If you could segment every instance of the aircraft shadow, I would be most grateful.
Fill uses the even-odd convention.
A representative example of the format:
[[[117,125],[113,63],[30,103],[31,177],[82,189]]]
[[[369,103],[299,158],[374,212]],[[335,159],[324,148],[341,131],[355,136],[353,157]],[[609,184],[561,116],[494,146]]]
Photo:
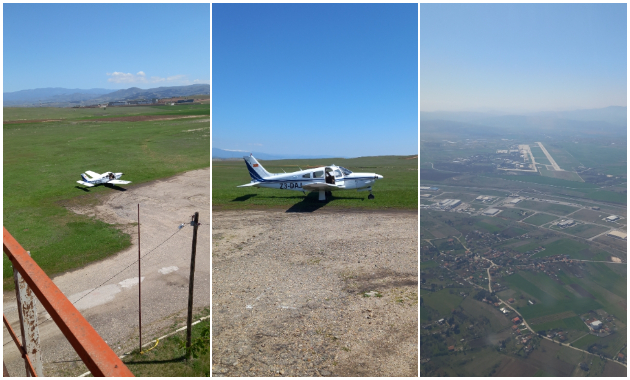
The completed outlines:
[[[107,183],[103,185],[105,186],[112,189],[120,191],[127,191],[127,189],[111,184],[107,184]]]
[[[253,197],[257,196],[257,194],[248,194],[236,198],[230,201],[233,202],[242,202],[247,200]]]
[[[364,198],[349,197],[340,197],[333,195],[328,197],[326,201],[319,201],[319,196],[318,192],[311,192],[299,202],[295,204],[285,211],[288,213],[292,213],[313,212],[323,207],[329,203],[337,199],[348,199],[359,200],[364,201]]]
[[[76,189],[78,189],[82,190],[86,192],[90,192],[90,190],[89,189],[85,187],[75,186]]]

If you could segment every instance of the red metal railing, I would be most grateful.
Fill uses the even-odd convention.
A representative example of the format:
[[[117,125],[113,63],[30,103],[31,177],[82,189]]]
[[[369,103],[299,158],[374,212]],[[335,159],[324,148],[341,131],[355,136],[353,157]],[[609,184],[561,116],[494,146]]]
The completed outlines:
[[[4,227],[3,228],[3,250],[11,261],[14,269],[18,271],[35,294],[46,310],[65,336],[84,363],[94,376],[134,376],[131,372],[76,308]]]

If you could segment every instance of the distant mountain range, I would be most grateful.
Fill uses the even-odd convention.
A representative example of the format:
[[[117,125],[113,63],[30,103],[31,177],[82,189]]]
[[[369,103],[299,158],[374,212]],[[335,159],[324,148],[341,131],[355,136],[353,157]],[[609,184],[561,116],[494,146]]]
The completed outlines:
[[[210,95],[210,86],[207,84],[194,84],[196,85],[183,86],[161,87],[149,89],[142,89],[135,87],[114,91],[110,89],[98,89],[100,88],[89,89],[44,88],[3,93],[3,106],[20,106],[24,107],[33,106],[41,106],[64,107],[80,105],[87,105],[105,103],[112,101],[178,97],[197,95]]]
[[[276,155],[258,152],[251,152],[231,150],[226,150],[212,147],[212,158],[230,159],[231,158],[241,158],[247,156],[251,153],[258,159],[263,160],[270,160],[293,159],[306,159],[329,158],[347,158],[349,157],[320,155],[316,156],[312,155]]]
[[[627,107],[613,106],[606,108],[556,112],[543,112],[523,114],[509,114],[503,115],[475,112],[430,112],[420,111],[420,131],[421,135],[450,133],[456,135],[461,135],[471,136],[476,135],[497,136],[507,134],[520,135],[532,132],[550,134],[560,134],[564,135],[572,133],[590,135],[625,135],[627,131]]]

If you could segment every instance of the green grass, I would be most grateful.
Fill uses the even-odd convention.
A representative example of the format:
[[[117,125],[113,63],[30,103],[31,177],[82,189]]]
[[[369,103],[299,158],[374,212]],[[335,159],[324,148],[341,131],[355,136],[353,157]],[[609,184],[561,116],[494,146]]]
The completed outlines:
[[[549,185],[558,187],[562,187],[574,189],[596,189],[600,187],[590,183],[582,182],[578,182],[554,178],[544,176],[534,175],[530,176],[522,175],[517,176],[511,175],[497,175],[496,177],[508,180],[514,181],[518,181],[528,183],[534,183],[544,185]]]
[[[575,172],[571,171],[563,171],[547,170],[546,167],[539,167],[539,171],[541,175],[546,177],[555,178],[563,180],[579,182],[584,182],[582,178]]]
[[[573,346],[579,348],[585,348],[592,344],[597,342],[600,338],[594,335],[589,334],[580,339],[573,343]]]
[[[529,305],[518,310],[526,319],[539,317],[564,312],[568,310],[573,310],[578,315],[588,311],[602,308],[601,304],[589,298],[577,298],[571,294],[559,284],[549,278],[544,273],[531,274],[523,272],[523,277],[521,274],[517,273],[503,279],[513,289],[522,291],[536,298],[539,302],[534,305]],[[529,280],[524,277],[529,277]]]
[[[523,220],[522,219],[523,222],[532,224],[538,226],[540,226],[547,223],[552,221],[558,219],[558,217],[546,214],[539,213],[534,215]]]
[[[251,178],[243,161],[214,161],[212,167],[212,196],[213,208],[230,209],[275,208],[286,208],[292,211],[306,211],[320,208],[329,209],[351,208],[370,209],[418,209],[418,160],[400,156],[379,156],[348,159],[333,158],[329,159],[277,160],[260,162],[269,172],[278,173],[295,171],[309,167],[334,164],[345,167],[354,172],[370,172],[383,175],[384,179],[376,181],[373,187],[374,200],[367,200],[368,192],[357,192],[356,190],[334,191],[330,200],[325,203],[318,202],[318,192],[312,192],[305,195],[300,191],[296,191],[262,188],[237,188],[237,186],[249,183]]]
[[[158,345],[150,351],[140,354],[137,349],[122,360],[136,377],[210,377],[210,353],[203,354],[196,358],[192,358],[186,363],[185,349],[179,347],[186,341],[186,329],[160,341]],[[191,337],[193,342],[200,337],[204,328],[209,328],[210,320],[206,319],[192,327]],[[208,350],[210,343],[208,339]]]
[[[3,108],[3,121],[28,120],[54,119],[75,120],[87,120],[93,118],[116,117],[147,115],[172,115],[176,116],[191,115],[209,115],[209,105],[190,104],[192,105],[164,106],[113,107],[107,107],[106,109],[96,108],[67,108],[45,107],[7,107]]]
[[[519,203],[518,207],[539,211],[554,213],[564,215],[568,214],[577,210],[577,208],[565,205],[551,203],[545,202],[540,202],[527,200]]]
[[[439,264],[432,260],[430,261],[421,261],[420,266],[421,266],[421,270],[429,269],[430,268],[437,267],[438,265]]]
[[[530,326],[536,331],[544,330],[546,331],[552,329],[572,330],[583,331],[588,332],[589,330],[579,317],[576,316],[572,317],[549,322],[533,325]]]
[[[579,252],[590,247],[585,244],[580,243],[574,240],[566,239],[561,239],[545,245],[544,244],[545,250],[539,252],[532,256],[534,258],[550,256],[557,255],[568,255],[573,258],[580,259],[585,257]]]
[[[454,289],[444,289],[439,291],[431,293],[432,294],[423,295],[424,307],[429,307],[437,311],[442,315],[445,316],[446,314],[450,315],[451,311],[456,307],[460,305],[463,299]],[[454,294],[450,294],[449,290],[453,291]]]
[[[125,173],[123,179],[133,181],[126,188],[157,179],[171,176],[186,171],[208,167],[210,162],[209,124],[197,122],[193,119],[176,120],[143,122],[91,122],[87,121],[9,124],[3,126],[3,201],[4,225],[49,276],[86,265],[115,253],[130,245],[130,237],[122,233],[114,226],[69,211],[62,205],[71,204],[91,207],[97,204],[99,197],[117,191],[103,186],[83,190],[76,182],[87,169],[97,172],[118,171]],[[12,111],[7,113],[30,119],[45,118],[56,112],[62,114],[73,109],[46,109],[31,108]],[[3,260],[3,284],[5,290],[13,288],[12,272],[6,255]],[[182,112],[203,110],[209,114],[209,105],[186,110],[182,107]],[[204,129],[190,132],[185,131],[204,127]],[[45,117],[39,112],[48,112]]]

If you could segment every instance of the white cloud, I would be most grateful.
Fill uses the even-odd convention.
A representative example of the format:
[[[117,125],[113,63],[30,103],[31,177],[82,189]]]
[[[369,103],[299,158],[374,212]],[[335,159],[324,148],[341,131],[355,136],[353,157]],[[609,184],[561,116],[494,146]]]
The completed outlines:
[[[165,83],[175,85],[205,84],[209,84],[209,80],[201,80],[197,79],[190,81],[186,75],[181,74],[170,76],[165,78],[156,76],[147,77],[146,73],[140,70],[137,74],[118,72],[115,71],[111,73],[105,73],[109,77],[107,82],[126,84],[133,84],[135,83],[142,84]]]

